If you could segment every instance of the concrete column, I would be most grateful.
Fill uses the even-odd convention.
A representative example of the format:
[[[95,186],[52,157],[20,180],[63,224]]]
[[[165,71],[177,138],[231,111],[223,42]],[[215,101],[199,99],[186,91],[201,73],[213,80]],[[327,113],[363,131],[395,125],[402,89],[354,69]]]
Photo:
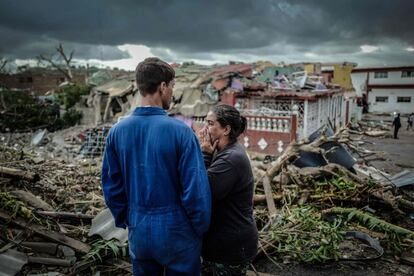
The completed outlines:
[[[304,103],[304,107],[303,124],[303,138],[307,137],[308,135],[308,115],[309,111],[308,100],[305,100]]]

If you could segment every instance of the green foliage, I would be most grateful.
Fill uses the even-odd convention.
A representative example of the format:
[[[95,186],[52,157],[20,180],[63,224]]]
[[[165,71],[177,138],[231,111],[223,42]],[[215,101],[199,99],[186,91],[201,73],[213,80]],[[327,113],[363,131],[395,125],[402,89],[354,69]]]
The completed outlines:
[[[25,91],[2,91],[1,97],[2,95],[6,108],[2,113],[0,117],[0,131],[5,131],[7,128],[9,131],[22,130],[27,131],[38,128],[46,128],[50,131],[53,131],[72,126],[80,122],[82,117],[82,113],[73,109],[68,109],[61,119],[58,115],[59,109],[58,103],[42,102],[33,97]]]
[[[392,233],[399,235],[403,235],[411,237],[414,237],[414,232],[396,225],[394,225],[376,217],[371,214],[365,212],[354,208],[349,208],[335,207],[330,210],[330,212],[338,214],[342,214],[347,215],[347,220],[352,220],[353,218],[361,223],[365,226],[372,230],[376,230],[381,232]]]
[[[92,247],[90,251],[85,255],[83,257],[83,262],[94,261],[94,262],[98,261],[102,262],[102,257],[107,256],[105,255],[111,254],[116,258],[120,257],[121,256],[125,257],[127,255],[126,246],[127,245],[120,245],[120,242],[114,239],[110,239],[112,240],[99,240],[93,243],[91,247]]]
[[[51,125],[52,130],[57,130],[70,127],[80,123],[80,121],[82,117],[82,112],[78,111],[74,109],[68,109],[63,115],[61,118],[56,119],[53,125],[52,127]]]
[[[356,183],[344,177],[333,177],[335,178],[326,179],[319,181],[313,183],[314,185],[315,194],[323,196],[327,194],[333,194],[337,197],[342,198],[348,198],[352,197],[358,193],[358,187]]]
[[[25,91],[2,91],[2,96],[7,109],[0,115],[0,131],[3,131],[7,128],[11,130],[21,130],[35,128],[41,126],[45,127],[52,121],[53,113],[53,109],[46,104],[39,102]]]
[[[39,218],[35,216],[31,210],[29,209],[25,203],[19,200],[15,197],[6,192],[1,192],[0,195],[0,210],[4,210],[10,214],[12,218],[21,217],[35,222],[39,224],[42,224],[42,222]]]
[[[320,212],[309,206],[304,207],[297,207],[291,210],[285,211],[281,220],[274,224],[271,229],[271,241],[268,241],[276,246],[274,249],[276,254],[281,257],[289,257],[300,260],[307,263],[322,262],[329,260],[335,260],[339,258],[339,244],[344,238],[341,226],[342,222],[340,219],[329,222],[322,219]]]
[[[342,215],[348,222],[352,220],[356,221],[363,226],[369,229],[386,234],[385,241],[384,245],[389,248],[396,253],[400,253],[404,247],[409,247],[413,250],[412,244],[406,245],[400,241],[406,238],[413,239],[414,237],[414,232],[396,225],[392,224],[363,211],[352,208],[347,208],[335,207],[330,210],[331,213]]]
[[[87,85],[83,85],[73,84],[75,85],[71,85],[65,86],[62,90],[62,92],[58,94],[58,99],[60,103],[60,104],[65,106],[65,109],[69,109],[73,107],[76,103],[80,101],[82,95],[86,95],[89,94],[90,89]]]
[[[36,103],[35,99],[28,93],[25,91],[2,91],[1,93],[6,105],[6,106],[13,105],[31,105]]]

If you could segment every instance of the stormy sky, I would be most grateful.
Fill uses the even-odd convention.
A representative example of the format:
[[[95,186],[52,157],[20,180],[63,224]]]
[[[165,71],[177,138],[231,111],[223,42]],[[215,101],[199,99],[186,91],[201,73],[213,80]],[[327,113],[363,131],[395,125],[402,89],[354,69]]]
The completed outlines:
[[[225,63],[230,60],[249,62],[260,60],[269,60],[273,62],[337,62],[348,61],[357,62],[360,66],[405,65],[414,63],[414,1],[410,0],[211,0],[164,0],[83,0],[38,0],[34,1],[12,0],[0,0],[0,57],[23,63],[41,54],[52,54],[57,44],[62,43],[67,51],[74,50],[77,62],[94,62],[133,70],[138,62],[147,56],[158,56],[170,62],[194,61],[206,64]]]

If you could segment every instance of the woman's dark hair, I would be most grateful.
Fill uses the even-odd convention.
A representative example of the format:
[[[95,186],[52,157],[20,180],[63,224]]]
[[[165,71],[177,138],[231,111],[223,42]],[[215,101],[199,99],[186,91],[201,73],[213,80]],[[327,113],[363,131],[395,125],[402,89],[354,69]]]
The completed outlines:
[[[175,72],[173,68],[167,63],[158,58],[152,57],[153,58],[148,58],[143,61],[139,63],[136,69],[136,80],[138,87],[139,91],[143,97],[147,95],[155,93],[159,85],[163,82],[169,84],[171,80],[173,80],[175,76]]]
[[[228,126],[232,127],[229,134],[230,142],[232,143],[236,142],[241,133],[245,132],[247,122],[246,118],[240,115],[240,112],[234,107],[226,104],[222,104],[214,107],[212,111],[216,116],[217,120],[222,127]]]

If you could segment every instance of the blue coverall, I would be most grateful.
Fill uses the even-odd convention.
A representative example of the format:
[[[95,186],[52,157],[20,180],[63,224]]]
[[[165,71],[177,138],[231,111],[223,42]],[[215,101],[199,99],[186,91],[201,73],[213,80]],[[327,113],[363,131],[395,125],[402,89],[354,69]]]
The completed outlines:
[[[131,115],[113,126],[107,137],[102,169],[102,184],[105,200],[115,219],[115,226],[129,229],[129,249],[135,275],[159,275],[165,267],[167,275],[200,275],[200,255],[202,236],[209,227],[211,211],[211,198],[210,189],[201,151],[198,141],[192,130],[182,122],[168,116],[164,110],[158,107],[138,107]]]

